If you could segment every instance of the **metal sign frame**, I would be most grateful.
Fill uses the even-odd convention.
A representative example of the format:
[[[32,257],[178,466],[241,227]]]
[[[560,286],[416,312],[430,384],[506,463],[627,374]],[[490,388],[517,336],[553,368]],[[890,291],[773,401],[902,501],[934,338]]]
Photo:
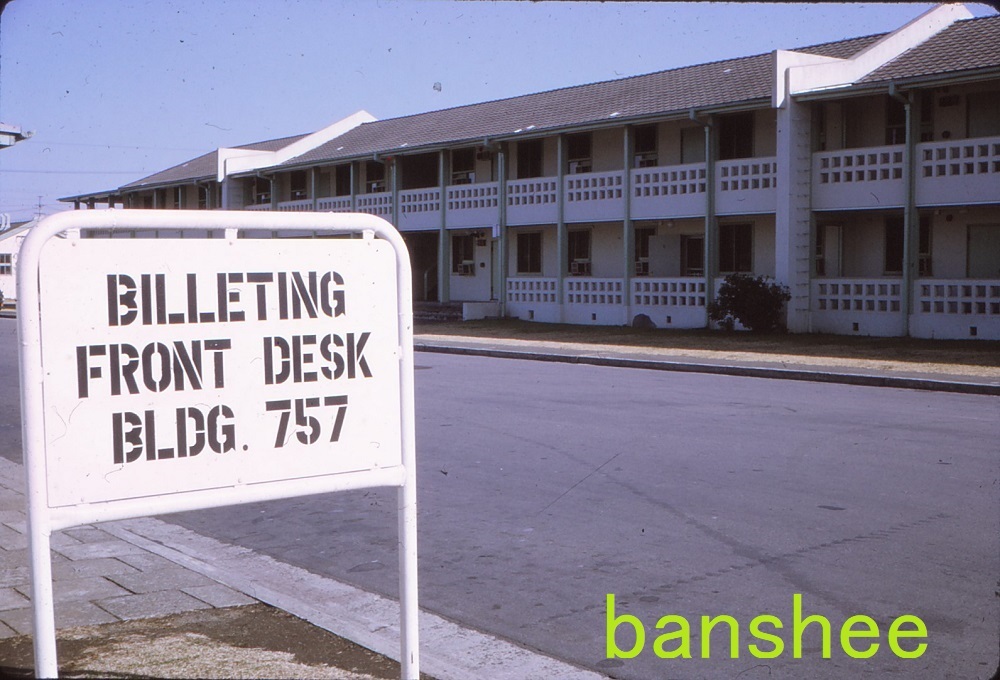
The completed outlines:
[[[137,210],[109,210],[66,211],[44,219],[28,233],[20,249],[18,321],[23,448],[27,489],[29,546],[31,562],[35,672],[38,678],[58,677],[51,558],[51,532],[91,523],[337,491],[376,487],[397,487],[399,555],[401,678],[419,679],[416,501],[412,288],[410,259],[401,235],[384,219],[367,214],[240,212],[231,211]],[[55,236],[80,229],[121,230],[192,230],[222,232],[235,242],[240,230],[279,232],[307,231],[333,235],[360,235],[389,242],[395,255],[397,331],[399,358],[400,429],[402,465],[298,479],[264,482],[240,487],[187,491],[137,499],[114,500],[51,508],[47,480],[44,400],[45,370],[43,364],[39,269],[44,245]]]

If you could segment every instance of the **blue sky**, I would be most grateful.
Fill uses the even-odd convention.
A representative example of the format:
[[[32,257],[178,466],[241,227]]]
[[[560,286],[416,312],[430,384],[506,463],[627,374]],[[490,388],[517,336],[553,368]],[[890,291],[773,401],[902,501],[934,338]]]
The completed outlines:
[[[0,120],[35,132],[32,138],[0,153],[0,209],[16,221],[52,212],[65,208],[58,197],[114,188],[216,148],[317,130],[360,109],[386,118],[706,62],[893,30],[934,5],[925,3],[833,4],[618,2],[503,2],[435,0],[136,0],[12,0],[0,18]],[[988,6],[968,4],[977,17],[994,13]]]

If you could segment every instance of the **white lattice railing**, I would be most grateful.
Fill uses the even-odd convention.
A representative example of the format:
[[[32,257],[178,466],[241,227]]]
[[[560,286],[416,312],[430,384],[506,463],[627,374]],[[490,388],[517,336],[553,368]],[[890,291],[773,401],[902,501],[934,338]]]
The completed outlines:
[[[507,205],[511,207],[545,205],[554,205],[556,202],[557,178],[533,178],[535,179],[514,180],[509,182],[507,186]]]
[[[356,210],[359,212],[377,215],[383,217],[389,217],[392,212],[392,194],[388,192],[378,192],[380,193],[361,194],[356,197]]]
[[[422,189],[408,190],[399,192],[400,212],[404,215],[418,214],[439,211],[441,204],[441,192],[439,188],[428,188]]]
[[[576,203],[615,200],[621,200],[623,196],[623,172],[605,172],[603,173],[587,173],[576,175],[568,175],[564,177],[565,195],[567,203]]]
[[[1000,280],[953,280],[919,279],[916,285],[917,295],[915,311],[924,314],[968,314],[1000,316]]]
[[[557,279],[553,278],[508,278],[507,283],[507,301],[514,303],[528,302],[535,303],[555,303],[557,299]]]
[[[772,189],[776,187],[777,162],[776,158],[753,158],[749,159],[718,161],[716,169],[719,192],[751,191],[765,189]]]
[[[901,145],[821,152],[814,154],[814,170],[816,182],[821,185],[853,184],[889,180],[901,180],[903,175],[903,159],[904,151]]]
[[[632,280],[632,304],[639,306],[670,307],[706,307],[706,284],[703,278],[683,277],[685,278],[636,278]]]
[[[566,304],[603,304],[622,305],[624,301],[623,279],[575,278],[564,279],[565,295]]]
[[[253,204],[244,206],[242,209],[246,211],[271,211],[271,203],[264,203],[262,204]]]
[[[316,202],[316,207],[317,211],[330,212],[348,212],[352,211],[352,200],[350,196],[339,196],[337,197],[330,197],[318,198]]]
[[[917,148],[918,167],[918,177],[924,178],[941,177],[961,177],[991,175],[997,176],[1000,182],[1000,137],[967,139],[959,141],[920,143]]]
[[[899,312],[901,308],[902,283],[900,279],[818,279],[813,281],[812,290],[814,309],[821,312],[836,311],[886,312]]]
[[[300,200],[278,202],[277,210],[284,212],[309,212],[314,210],[314,202],[310,199],[302,199]]]
[[[652,198],[705,193],[707,172],[705,163],[698,163],[677,166],[646,168],[633,171],[632,183],[633,198]]]
[[[449,212],[465,210],[494,209],[498,207],[499,183],[493,182],[492,183],[455,185],[447,187],[446,194],[446,204]]]

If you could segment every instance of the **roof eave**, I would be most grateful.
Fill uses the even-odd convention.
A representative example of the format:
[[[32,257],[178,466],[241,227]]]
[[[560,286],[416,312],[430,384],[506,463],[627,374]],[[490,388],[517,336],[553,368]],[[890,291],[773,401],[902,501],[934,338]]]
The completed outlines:
[[[911,89],[933,87],[944,85],[959,85],[992,80],[1000,78],[1000,65],[994,67],[956,72],[922,75],[851,84],[846,86],[792,95],[796,101],[816,101],[858,96],[876,93],[887,92],[892,83],[898,89]]]
[[[458,139],[422,145],[411,145],[382,149],[372,152],[325,159],[317,159],[296,163],[294,159],[282,164],[258,169],[272,173],[339,164],[371,159],[375,157],[395,156],[446,150],[471,145],[500,142],[523,141],[547,137],[557,134],[568,134],[630,125],[688,119],[692,110],[700,114],[720,114],[767,108],[771,108],[771,97],[767,96],[744,101],[675,110],[627,117],[623,116],[576,124],[533,128],[529,131],[504,133],[490,136]],[[241,173],[232,177],[248,177],[255,173]]]

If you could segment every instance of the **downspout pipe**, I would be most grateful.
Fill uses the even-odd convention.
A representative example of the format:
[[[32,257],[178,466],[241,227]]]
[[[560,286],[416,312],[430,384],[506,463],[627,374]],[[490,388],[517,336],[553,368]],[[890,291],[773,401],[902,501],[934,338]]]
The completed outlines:
[[[889,82],[888,95],[903,104],[905,115],[905,138],[903,162],[904,201],[903,216],[903,257],[901,295],[901,312],[904,316],[904,330],[906,335],[910,336],[910,323],[913,307],[913,288],[916,275],[916,255],[919,224],[915,200],[915,177],[914,168],[915,150],[914,117],[913,106],[914,101],[912,90],[905,93],[900,92],[895,82]]]
[[[690,109],[689,114],[690,120],[703,126],[704,131],[705,161],[706,168],[705,189],[706,198],[705,202],[704,247],[703,260],[706,302],[714,300],[715,295],[714,284],[718,234],[715,206],[716,199],[715,164],[714,124],[711,118],[701,118],[695,109]],[[706,328],[710,325],[706,310]]]

